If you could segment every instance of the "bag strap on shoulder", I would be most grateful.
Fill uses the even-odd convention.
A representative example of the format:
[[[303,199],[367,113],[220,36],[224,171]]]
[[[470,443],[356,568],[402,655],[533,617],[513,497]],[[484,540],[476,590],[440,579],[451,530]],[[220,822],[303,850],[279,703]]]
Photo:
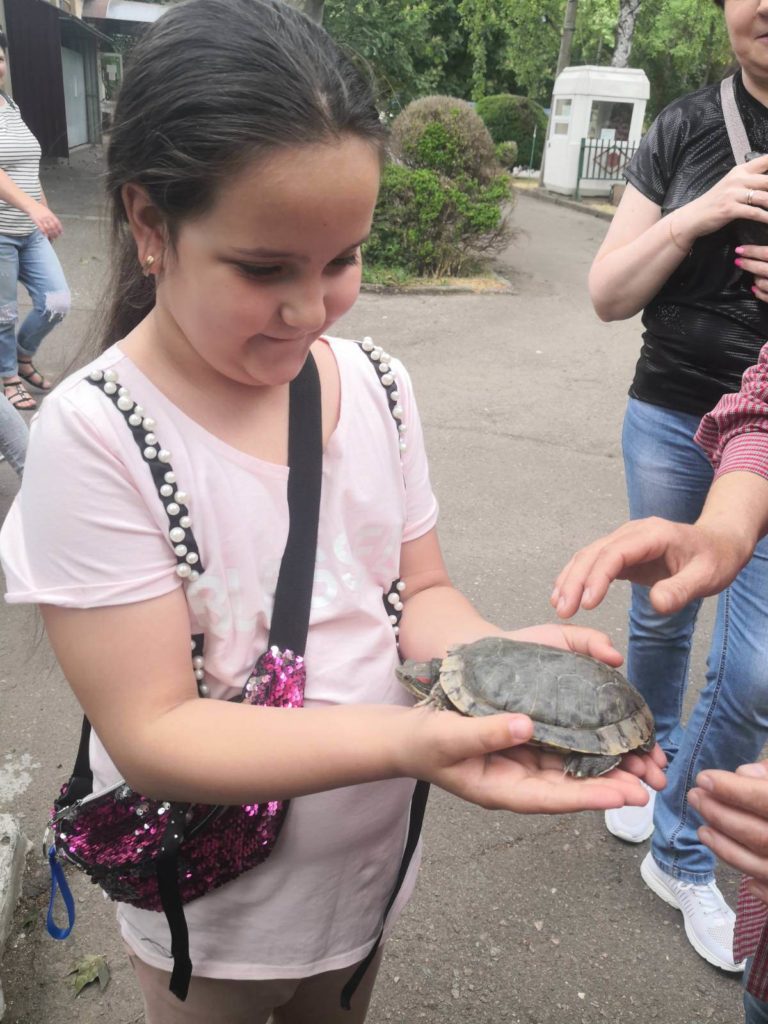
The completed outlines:
[[[720,88],[721,102],[726,128],[736,164],[744,163],[751,148],[736,99],[736,87],[735,76],[731,75],[721,81]]]

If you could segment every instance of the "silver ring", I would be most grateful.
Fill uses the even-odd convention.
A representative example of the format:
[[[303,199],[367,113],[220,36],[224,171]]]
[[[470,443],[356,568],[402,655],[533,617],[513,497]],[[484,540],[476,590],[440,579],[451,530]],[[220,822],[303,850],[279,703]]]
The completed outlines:
[[[755,190],[750,188],[747,192],[747,196],[746,203],[751,206],[753,205],[752,200],[753,195]]]

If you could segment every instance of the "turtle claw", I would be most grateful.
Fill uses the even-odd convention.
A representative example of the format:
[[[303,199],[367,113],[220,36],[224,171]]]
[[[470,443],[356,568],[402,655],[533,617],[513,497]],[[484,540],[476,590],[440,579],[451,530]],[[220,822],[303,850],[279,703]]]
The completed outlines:
[[[581,753],[573,753],[564,758],[564,772],[578,778],[598,777],[605,774],[620,764],[621,756],[601,755],[596,755]]]

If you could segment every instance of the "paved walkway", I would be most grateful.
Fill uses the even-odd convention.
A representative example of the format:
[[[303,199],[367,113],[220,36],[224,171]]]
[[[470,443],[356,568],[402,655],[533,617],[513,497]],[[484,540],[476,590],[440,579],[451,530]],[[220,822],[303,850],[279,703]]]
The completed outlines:
[[[453,578],[487,615],[511,626],[551,620],[547,597],[555,573],[577,546],[623,520],[625,512],[618,436],[626,391],[639,346],[638,322],[604,326],[592,314],[585,291],[586,270],[607,226],[600,219],[522,196],[515,213],[518,235],[499,265],[513,283],[513,295],[364,296],[337,330],[349,336],[369,334],[407,362],[416,383],[441,511],[441,537]],[[438,792],[431,799],[426,826],[424,865],[416,897],[391,940],[370,1016],[370,1024],[602,1024],[606,1021],[628,1024],[732,1024],[739,1019],[739,982],[707,966],[686,944],[679,915],[648,892],[637,872],[646,848],[623,845],[605,834],[600,815],[532,818],[485,812]],[[114,933],[113,910],[92,886],[72,876],[80,921],[71,939],[59,944],[46,936],[43,922],[48,882],[35,854],[31,856],[25,897],[2,969],[9,1006],[5,1024],[139,1024],[142,1007]],[[74,755],[80,714],[50,655],[33,611],[10,606],[0,613],[0,808],[19,817],[38,848],[42,822]],[[45,179],[52,207],[65,218],[66,233],[57,246],[75,291],[75,311],[43,348],[45,370],[56,372],[75,357],[99,295],[98,285],[106,266],[103,226],[97,218],[97,162],[58,170]],[[106,954],[113,974],[108,990],[88,989],[76,1000],[64,977],[77,956]],[[620,585],[600,611],[585,618],[623,643],[626,588]],[[0,465],[0,516],[17,486],[9,468]],[[703,644],[711,620],[705,613],[694,664],[696,682],[703,677]],[[733,897],[734,877],[723,871],[723,889]]]

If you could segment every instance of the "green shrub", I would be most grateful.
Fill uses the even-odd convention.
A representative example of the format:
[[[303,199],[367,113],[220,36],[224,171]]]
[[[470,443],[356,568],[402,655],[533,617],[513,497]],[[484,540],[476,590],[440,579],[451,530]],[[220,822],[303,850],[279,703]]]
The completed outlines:
[[[365,261],[377,268],[401,268],[416,276],[441,276],[458,275],[477,266],[478,262],[496,253],[507,244],[511,233],[503,206],[511,202],[511,190],[508,176],[502,173],[487,182],[480,182],[465,175],[451,179],[431,169],[406,167],[400,164],[390,164],[384,170],[380,195],[370,238],[365,247]]]
[[[517,142],[520,162],[535,168],[540,167],[546,132],[547,118],[544,109],[534,101],[527,97],[508,94],[500,94],[480,99],[476,105],[476,111],[487,127],[495,144],[510,141]]]
[[[392,121],[391,148],[395,158],[412,169],[428,169],[450,178],[465,175],[483,183],[489,183],[498,176],[499,168],[492,139],[482,120],[470,104],[462,100],[441,96],[430,96],[412,102]]]
[[[518,158],[519,150],[517,142],[509,140],[498,143],[495,148],[497,158],[501,166],[508,170],[512,170],[518,163]]]

